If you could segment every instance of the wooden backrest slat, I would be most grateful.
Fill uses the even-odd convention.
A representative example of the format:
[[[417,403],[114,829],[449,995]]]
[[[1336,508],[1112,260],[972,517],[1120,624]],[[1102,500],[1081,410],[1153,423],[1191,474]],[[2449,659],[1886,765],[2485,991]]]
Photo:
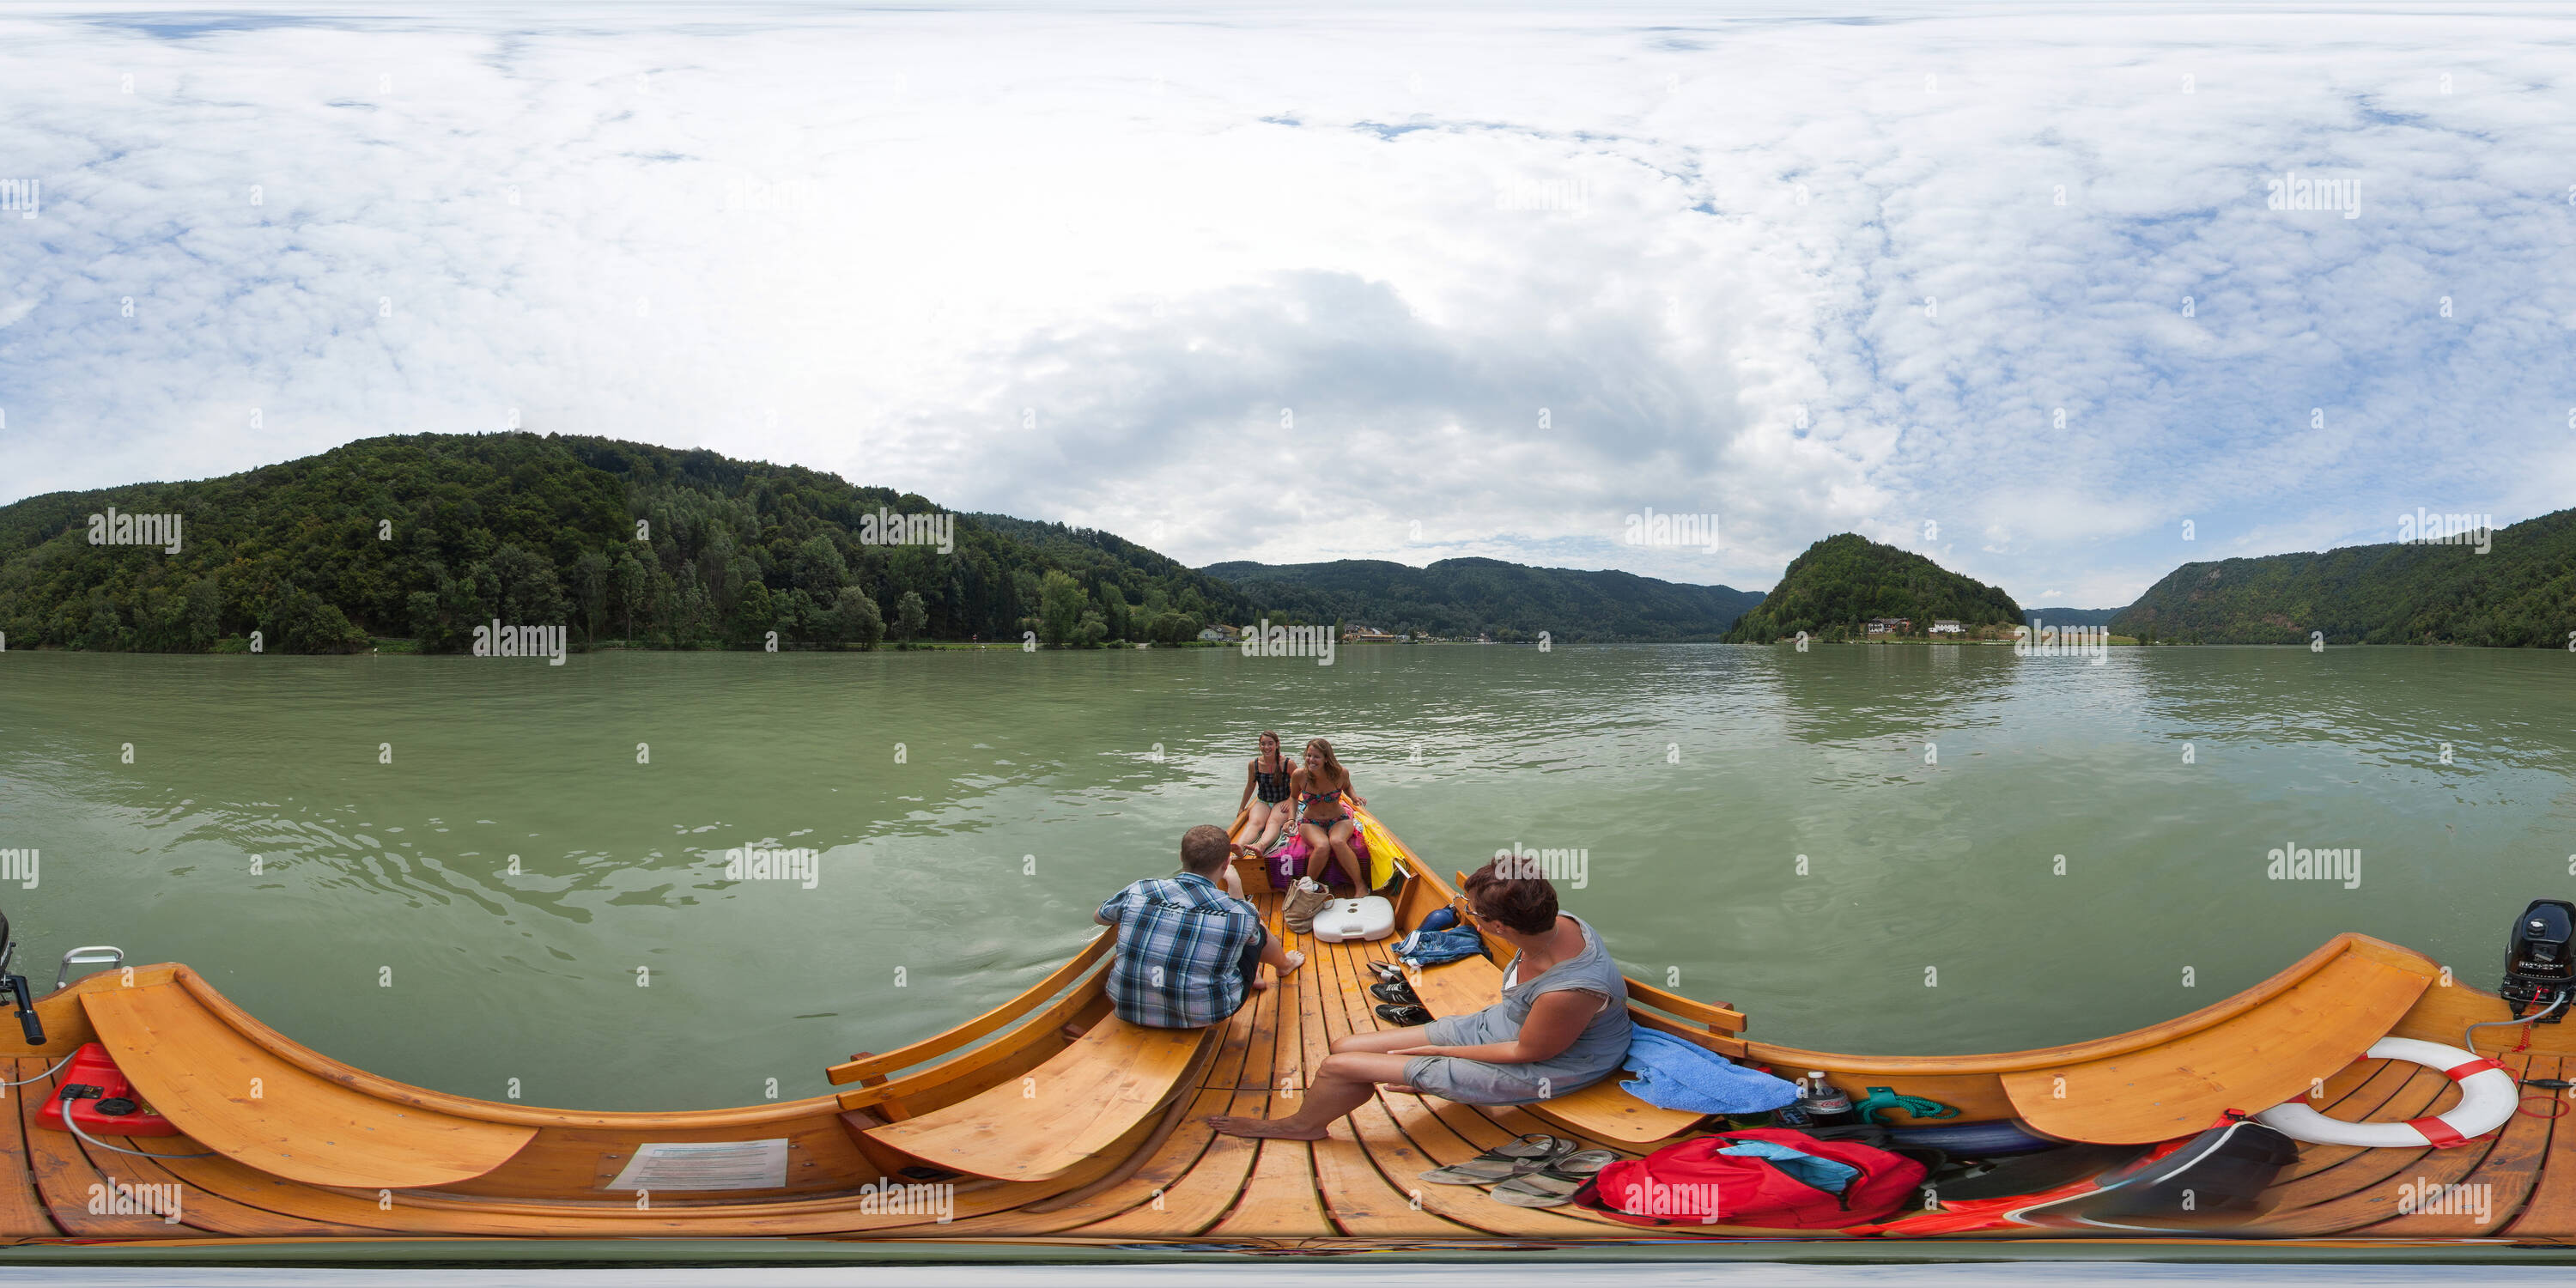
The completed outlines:
[[[954,1051],[1003,1028],[1049,999],[1105,956],[1116,940],[1114,931],[1105,930],[1081,952],[1008,1003],[955,1028],[891,1052],[831,1066],[827,1071],[828,1082],[836,1085],[888,1075]]]
[[[1629,1009],[1633,1024],[1663,1032],[1722,1055],[1739,1059],[1747,1055],[1748,1045],[1741,1040],[1727,1037],[1633,1006]]]
[[[1746,1029],[1746,1017],[1725,1003],[1704,1003],[1641,982],[1632,977],[1626,977],[1627,990],[1632,1001],[1730,1033],[1740,1033]]]

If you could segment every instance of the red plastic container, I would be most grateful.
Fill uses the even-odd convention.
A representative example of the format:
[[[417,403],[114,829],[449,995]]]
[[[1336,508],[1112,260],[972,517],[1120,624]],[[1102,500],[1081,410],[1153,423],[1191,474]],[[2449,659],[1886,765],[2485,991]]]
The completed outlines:
[[[103,1045],[94,1041],[79,1048],[68,1066],[59,1074],[56,1088],[38,1113],[41,1126],[67,1132],[63,1119],[66,1089],[81,1086],[100,1087],[99,1095],[71,1101],[71,1114],[82,1131],[93,1137],[126,1136],[169,1136],[179,1134],[177,1127],[142,1103]],[[109,1102],[120,1102],[131,1107],[121,1114],[103,1111],[120,1107]]]

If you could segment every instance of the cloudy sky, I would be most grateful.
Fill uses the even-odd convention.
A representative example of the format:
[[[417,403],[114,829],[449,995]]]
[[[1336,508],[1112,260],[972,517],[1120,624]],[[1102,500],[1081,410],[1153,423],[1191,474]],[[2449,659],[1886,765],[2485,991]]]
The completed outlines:
[[[1844,529],[1909,546],[2039,604],[2119,606],[2179,562],[2388,540],[2415,506],[2518,520],[2576,503],[2576,16],[2548,5],[2415,15],[2393,8],[1878,7],[1713,19],[1704,6],[1581,11],[1133,6],[893,11],[592,6],[554,14],[243,9],[207,19],[109,10],[0,16],[0,178],[42,185],[0,220],[0,496],[232,472],[380,433],[525,429],[611,435],[808,465],[943,503],[1108,528],[1192,562],[1479,556],[1765,588],[1806,544]],[[1628,544],[1624,520],[1649,511],[1718,517],[1719,549]],[[2269,184],[2295,175],[2333,209],[2273,209]]]

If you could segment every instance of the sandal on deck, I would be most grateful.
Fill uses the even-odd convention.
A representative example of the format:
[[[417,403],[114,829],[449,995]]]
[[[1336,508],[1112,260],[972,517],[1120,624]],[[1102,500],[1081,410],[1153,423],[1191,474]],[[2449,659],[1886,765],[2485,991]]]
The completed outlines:
[[[1383,1021],[1397,1028],[1419,1027],[1431,1023],[1435,1017],[1421,1005],[1402,1005],[1380,1004],[1374,1008],[1376,1015]]]
[[[1567,1204],[1584,1184],[1594,1179],[1610,1163],[1618,1160],[1621,1155],[1606,1149],[1589,1149],[1568,1154],[1535,1171],[1511,1178],[1496,1186],[1490,1196],[1507,1205],[1534,1208],[1555,1207]]]
[[[1419,1179],[1433,1184],[1452,1185],[1489,1185],[1534,1172],[1577,1150],[1576,1142],[1540,1133],[1529,1133],[1465,1162],[1422,1172]]]

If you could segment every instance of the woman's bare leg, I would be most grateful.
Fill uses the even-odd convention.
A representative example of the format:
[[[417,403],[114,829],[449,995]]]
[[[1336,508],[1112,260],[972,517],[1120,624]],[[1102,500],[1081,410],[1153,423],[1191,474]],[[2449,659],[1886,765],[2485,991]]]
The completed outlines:
[[[1256,853],[1266,853],[1288,824],[1291,810],[1285,801],[1267,808],[1267,813],[1259,818],[1259,826],[1257,831],[1248,827],[1247,831],[1254,831],[1256,838],[1250,845]]]
[[[1351,839],[1356,833],[1356,824],[1347,817],[1333,822],[1328,835],[1331,851],[1341,872],[1347,875],[1360,893],[1366,893],[1368,874],[1359,865]]]
[[[1387,1054],[1351,1052],[1330,1055],[1317,1068],[1313,1083],[1300,1098],[1302,1105],[1294,1114],[1281,1118],[1258,1118],[1242,1116],[1212,1116],[1208,1121],[1216,1132],[1236,1136],[1317,1141],[1329,1137],[1329,1124],[1371,1098],[1378,1083],[1402,1083],[1410,1058]]]
[[[1385,1053],[1431,1045],[1427,1032],[1428,1026],[1413,1026],[1405,1028],[1348,1034],[1332,1041],[1329,1048],[1332,1053]]]

